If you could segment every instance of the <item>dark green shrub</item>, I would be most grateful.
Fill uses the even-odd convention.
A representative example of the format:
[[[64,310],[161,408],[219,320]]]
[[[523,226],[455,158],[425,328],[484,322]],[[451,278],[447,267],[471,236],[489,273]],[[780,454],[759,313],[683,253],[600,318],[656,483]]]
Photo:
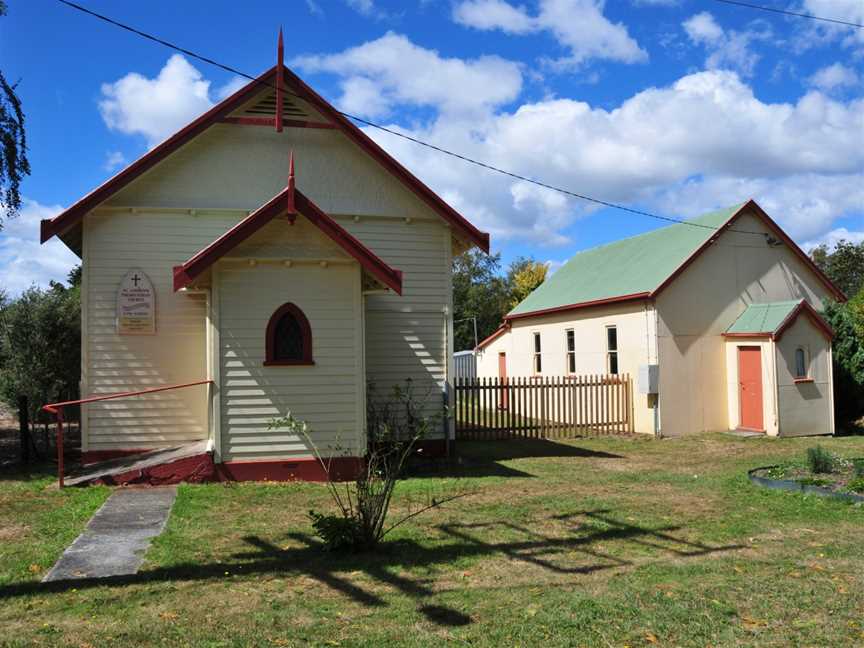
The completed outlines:
[[[835,458],[829,451],[818,445],[807,449],[807,464],[811,472],[815,474],[822,474],[834,472]]]
[[[313,528],[316,534],[323,542],[326,549],[333,551],[356,548],[362,545],[362,539],[357,535],[358,528],[352,519],[345,518],[341,515],[325,515],[310,509],[308,516],[312,522]]]
[[[864,478],[864,459],[853,459],[853,473],[856,478]]]
[[[800,484],[805,485],[821,487],[827,486],[831,484],[832,480],[827,478],[805,477],[798,480]]]
[[[847,486],[848,490],[860,494],[864,494],[864,477],[859,477],[849,482]]]
[[[843,304],[833,302],[827,303],[823,314],[835,334],[833,344],[833,372],[835,415],[841,429],[864,415],[864,288],[847,303]]]

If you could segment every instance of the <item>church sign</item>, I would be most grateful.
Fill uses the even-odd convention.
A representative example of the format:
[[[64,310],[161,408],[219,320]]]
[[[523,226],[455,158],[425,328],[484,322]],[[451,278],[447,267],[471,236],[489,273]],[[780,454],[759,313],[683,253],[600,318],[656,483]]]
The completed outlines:
[[[156,316],[155,291],[151,282],[144,272],[134,268],[125,274],[117,293],[117,334],[122,335],[151,335],[156,333]]]

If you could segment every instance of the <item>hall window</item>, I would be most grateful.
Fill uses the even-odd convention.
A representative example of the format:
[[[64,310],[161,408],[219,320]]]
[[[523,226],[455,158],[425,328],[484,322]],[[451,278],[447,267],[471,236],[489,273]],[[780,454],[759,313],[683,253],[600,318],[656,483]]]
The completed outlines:
[[[539,332],[533,332],[533,365],[534,373],[538,374],[542,373],[541,339],[541,336]]]
[[[607,372],[614,375],[618,375],[618,349],[617,326],[606,326],[607,348]]]
[[[292,365],[309,365],[314,364],[312,357],[312,341],[311,330],[308,320],[300,308],[291,303],[287,303],[275,310],[268,323],[266,333],[265,366]]]
[[[573,375],[576,371],[575,346],[575,333],[573,329],[568,329],[565,331],[566,345],[567,364],[568,372]]]
[[[795,378],[800,379],[806,379],[809,375],[806,349],[802,347],[795,348]]]

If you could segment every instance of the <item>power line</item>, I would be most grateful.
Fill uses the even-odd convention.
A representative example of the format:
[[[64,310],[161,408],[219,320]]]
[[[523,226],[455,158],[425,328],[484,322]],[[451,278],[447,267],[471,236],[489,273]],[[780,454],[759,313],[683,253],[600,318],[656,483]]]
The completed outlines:
[[[769,12],[819,21],[842,25],[857,28],[864,28],[864,24],[856,23],[837,19],[818,16],[811,14],[797,12],[761,5],[753,4],[736,0],[714,0],[715,2]]]
[[[716,231],[719,227],[652,213],[596,198],[537,180],[443,148],[436,145],[337,109],[339,114],[356,122],[370,127],[479,167],[503,175],[581,200],[609,208],[658,220]],[[70,0],[56,0],[60,3],[122,29],[203,62],[260,84],[275,90],[276,86],[226,64],[217,61],[91,10]],[[739,233],[766,236],[765,232],[731,229],[727,231]],[[305,101],[302,96],[287,89],[282,90]]]

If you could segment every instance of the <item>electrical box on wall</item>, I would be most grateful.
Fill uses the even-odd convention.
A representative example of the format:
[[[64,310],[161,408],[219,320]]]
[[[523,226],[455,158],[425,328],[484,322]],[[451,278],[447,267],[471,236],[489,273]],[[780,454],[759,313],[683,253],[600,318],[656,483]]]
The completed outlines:
[[[656,364],[640,365],[638,376],[638,387],[639,393],[646,394],[657,394],[659,391],[659,365]]]

